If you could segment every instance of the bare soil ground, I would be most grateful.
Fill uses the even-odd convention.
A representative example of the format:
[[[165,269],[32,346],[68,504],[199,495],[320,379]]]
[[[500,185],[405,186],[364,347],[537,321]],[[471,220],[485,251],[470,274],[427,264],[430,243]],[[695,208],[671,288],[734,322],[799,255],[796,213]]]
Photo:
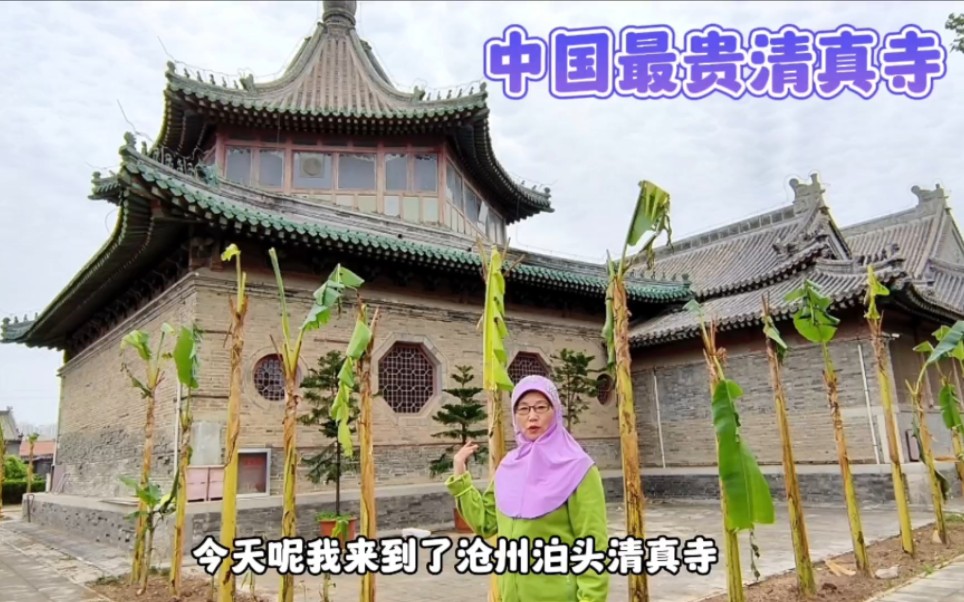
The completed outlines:
[[[838,575],[831,571],[825,562],[814,563],[817,596],[810,598],[804,597],[798,590],[797,574],[795,570],[768,578],[746,587],[746,602],[864,602],[873,596],[900,585],[932,571],[942,564],[964,554],[964,517],[960,515],[948,515],[949,545],[943,545],[936,539],[933,524],[914,531],[916,557],[912,558],[903,552],[899,536],[867,545],[872,572],[898,567],[899,577],[892,579],[880,579],[875,576],[867,577],[856,573],[855,557],[852,552],[831,558],[831,562],[841,566],[853,575]],[[728,596],[724,594],[705,599],[700,602],[728,602]]]
[[[185,575],[182,579],[180,595],[175,597],[171,590],[166,571],[154,571],[149,578],[147,590],[139,596],[135,594],[139,588],[129,585],[129,575],[101,579],[87,586],[104,596],[116,602],[188,602],[215,602],[217,598],[216,591],[212,588],[212,580],[201,577]],[[239,581],[237,585],[238,589],[234,599],[237,602],[271,602],[266,596],[254,596],[244,589]]]

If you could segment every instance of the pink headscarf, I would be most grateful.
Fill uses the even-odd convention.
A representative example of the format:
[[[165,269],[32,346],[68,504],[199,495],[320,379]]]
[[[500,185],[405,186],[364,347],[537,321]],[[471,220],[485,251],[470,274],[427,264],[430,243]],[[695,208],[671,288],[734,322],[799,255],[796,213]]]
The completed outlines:
[[[514,389],[510,406],[517,447],[508,453],[501,462],[495,474],[495,491],[496,503],[498,510],[509,517],[531,519],[550,513],[563,505],[577,488],[594,462],[565,428],[563,422],[563,409],[557,389],[550,380],[541,376],[533,375],[521,379]],[[516,404],[523,395],[534,390],[545,395],[554,408],[554,420],[545,433],[533,442],[526,439],[514,412]]]

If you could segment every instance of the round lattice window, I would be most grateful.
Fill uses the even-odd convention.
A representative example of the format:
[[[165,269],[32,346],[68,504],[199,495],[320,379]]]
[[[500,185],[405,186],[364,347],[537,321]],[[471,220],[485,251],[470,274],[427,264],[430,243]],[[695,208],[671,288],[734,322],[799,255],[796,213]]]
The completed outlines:
[[[280,401],[284,400],[285,393],[284,384],[284,374],[281,357],[275,353],[261,358],[255,365],[253,377],[255,387],[259,395],[270,401]]]

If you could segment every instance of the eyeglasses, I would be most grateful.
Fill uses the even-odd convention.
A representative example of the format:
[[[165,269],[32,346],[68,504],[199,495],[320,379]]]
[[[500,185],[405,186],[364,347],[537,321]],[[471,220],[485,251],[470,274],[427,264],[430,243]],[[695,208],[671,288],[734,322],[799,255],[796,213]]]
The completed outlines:
[[[521,406],[517,407],[515,413],[520,416],[525,416],[529,414],[530,410],[534,410],[537,415],[543,415],[547,413],[551,407],[551,406],[543,404],[532,406]]]

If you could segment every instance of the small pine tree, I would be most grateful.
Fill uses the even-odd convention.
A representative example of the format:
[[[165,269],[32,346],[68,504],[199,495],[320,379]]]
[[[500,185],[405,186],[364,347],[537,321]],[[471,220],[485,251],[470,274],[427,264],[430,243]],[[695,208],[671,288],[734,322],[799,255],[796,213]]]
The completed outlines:
[[[591,397],[596,395],[598,390],[598,383],[590,375],[595,372],[589,367],[596,356],[589,356],[580,351],[576,352],[569,349],[562,349],[558,355],[551,356],[553,363],[552,370],[553,378],[558,388],[564,410],[567,429],[572,433],[572,427],[580,422],[580,414],[589,408],[583,396]]]
[[[311,369],[301,384],[304,399],[310,406],[309,412],[299,417],[300,423],[310,426],[320,426],[319,430],[332,442],[317,454],[303,459],[303,464],[309,467],[307,478],[316,484],[322,481],[335,484],[335,514],[340,516],[340,482],[343,475],[357,470],[356,462],[345,462],[343,451],[338,438],[338,423],[329,416],[330,409],[337,396],[339,385],[338,376],[345,358],[340,351],[330,351],[318,359],[317,367]],[[349,401],[349,428],[354,435],[356,428],[356,421],[360,411],[354,394],[358,393],[357,382]]]
[[[487,419],[485,404],[477,400],[476,396],[482,392],[482,388],[469,385],[474,379],[471,366],[456,366],[457,373],[451,376],[460,387],[443,390],[457,399],[458,403],[445,404],[432,418],[442,424],[453,428],[433,434],[436,438],[453,440],[459,442],[450,446],[436,459],[430,465],[430,470],[433,477],[450,472],[453,468],[452,454],[471,440],[477,440],[486,436],[488,432],[486,423]],[[482,444],[473,457],[481,463],[486,461],[487,448]],[[483,423],[482,428],[471,428],[477,423]]]

